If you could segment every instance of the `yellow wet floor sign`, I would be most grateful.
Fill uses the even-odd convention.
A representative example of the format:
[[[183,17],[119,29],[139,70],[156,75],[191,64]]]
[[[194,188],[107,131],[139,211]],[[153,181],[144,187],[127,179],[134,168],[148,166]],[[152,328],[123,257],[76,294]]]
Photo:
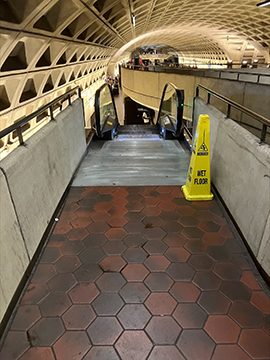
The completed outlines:
[[[213,195],[210,189],[211,184],[210,179],[210,121],[208,115],[200,115],[199,118],[196,132],[193,146],[191,158],[188,172],[186,184],[182,188],[185,198],[190,201],[205,200],[209,200],[213,199]]]

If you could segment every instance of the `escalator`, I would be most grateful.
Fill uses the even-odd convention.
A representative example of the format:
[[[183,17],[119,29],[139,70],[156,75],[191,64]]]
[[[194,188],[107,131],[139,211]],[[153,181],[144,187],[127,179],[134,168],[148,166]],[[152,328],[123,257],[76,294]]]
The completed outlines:
[[[160,104],[157,120],[155,124],[131,125],[126,125],[120,126],[115,105],[113,94],[110,85],[105,84],[96,92],[95,99],[96,134],[99,139],[106,140],[120,138],[151,138],[153,139],[159,137],[165,139],[176,139],[181,137],[183,130],[183,115],[184,91],[177,89],[173,84],[167,83],[164,88]]]

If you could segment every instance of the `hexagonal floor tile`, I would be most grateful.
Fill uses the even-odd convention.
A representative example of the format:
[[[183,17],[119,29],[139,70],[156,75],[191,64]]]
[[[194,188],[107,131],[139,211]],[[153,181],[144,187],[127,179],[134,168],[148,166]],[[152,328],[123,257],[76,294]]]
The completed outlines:
[[[166,232],[160,228],[147,228],[143,233],[144,236],[149,240],[162,240],[162,239],[166,234]]]
[[[182,231],[183,227],[179,222],[175,221],[165,221],[162,226],[162,229],[168,233],[180,233]]]
[[[104,245],[102,247],[103,251],[108,255],[121,255],[127,248],[127,246],[122,242],[124,241],[116,240],[114,241],[109,241]]]
[[[241,327],[248,328],[248,327],[253,328],[257,328],[261,326],[262,325],[263,317],[263,313],[260,311],[254,306],[248,302],[243,302],[239,303],[233,303],[230,308],[229,314]]]
[[[104,273],[96,282],[97,286],[99,287],[101,291],[106,292],[116,292],[120,290],[126,282],[124,278],[121,274],[117,273]]]
[[[84,360],[94,360],[92,359],[101,360],[121,360],[112,346],[93,346],[84,358]]]
[[[125,231],[130,234],[133,233],[141,233],[145,230],[145,226],[142,222],[136,221],[129,221],[124,227]]]
[[[122,307],[123,307],[124,303],[120,296],[118,294],[114,293],[101,293],[92,303],[93,307],[98,315],[104,316],[116,315]]]
[[[44,283],[36,283],[34,284],[30,284],[27,289],[21,301],[22,306],[23,305],[28,304],[37,304],[50,293],[49,292],[47,285]]]
[[[173,263],[167,268],[166,272],[171,276],[173,280],[178,281],[190,281],[193,277],[195,273],[195,271],[189,264],[185,263]]]
[[[188,263],[192,266],[198,271],[200,271],[211,270],[214,265],[214,262],[209,256],[201,254],[202,255],[191,255],[191,256],[188,261]]]
[[[221,226],[212,221],[201,221],[198,226],[200,229],[207,233],[217,233],[219,231],[220,227]]]
[[[3,359],[8,360],[19,359],[27,350],[30,346],[29,341],[27,337],[27,333],[24,331],[9,331],[9,332],[6,338],[0,353],[1,357],[1,360]]]
[[[62,245],[60,249],[64,256],[65,255],[78,255],[81,251],[85,249],[85,246],[83,242],[81,241],[68,241]]]
[[[58,274],[50,280],[47,284],[48,287],[52,293],[67,293],[77,282],[73,274],[66,273],[68,274]]]
[[[39,306],[42,316],[60,316],[70,307],[71,303],[67,294],[57,294],[51,293],[39,303]]]
[[[206,311],[209,314],[225,314],[228,312],[230,304],[231,304],[229,300],[223,296],[220,292],[216,291],[210,291],[206,292],[203,292],[201,297],[198,302]]]
[[[48,281],[56,275],[56,269],[54,265],[48,264],[39,264],[36,269],[33,277],[31,282],[33,283],[37,283],[46,282]],[[60,259],[61,261],[61,258]]]
[[[105,257],[105,253],[103,252],[101,248],[97,247],[95,248],[91,247],[87,247],[79,256],[79,258],[83,264],[97,264]]]
[[[171,315],[177,304],[177,303],[173,297],[168,293],[152,293],[148,298],[145,303],[146,306],[153,315],[157,315],[162,316],[167,315]]]
[[[136,330],[138,331],[124,331],[120,338],[115,345],[116,349],[120,355],[122,360],[145,360],[147,357],[152,347],[152,345],[150,341],[146,335],[144,331]]]
[[[29,331],[29,338],[30,336],[32,346],[37,347],[42,346],[49,346],[53,345],[56,341],[65,331],[65,329],[62,320],[58,317],[50,317],[46,318],[42,317]]]
[[[157,316],[153,316],[146,328],[146,331],[154,343],[154,344],[163,345],[170,345],[174,344],[178,337],[181,331],[181,328],[171,316],[162,316],[164,317]]]
[[[100,293],[95,284],[91,283],[80,283],[75,286],[69,293],[69,295],[73,303],[91,303],[99,294]]]
[[[108,240],[122,240],[127,234],[127,233],[124,229],[120,228],[110,228],[105,234]]]
[[[152,272],[156,272],[165,271],[168,267],[170,265],[170,261],[163,255],[151,255],[146,259],[144,263],[147,268]]]
[[[188,251],[181,247],[172,247],[174,248],[170,248],[166,251],[165,256],[172,262],[186,262],[190,256],[190,254]]]
[[[205,312],[196,304],[179,304],[175,310],[173,314],[174,319],[175,318],[182,328],[186,329],[191,328],[202,328],[204,324],[205,320],[207,316]]]
[[[99,264],[99,265],[104,272],[119,272],[125,267],[126,263],[122,257],[120,256],[106,256]]]
[[[32,347],[19,359],[22,360],[34,360],[38,359],[43,360],[53,360],[55,359],[52,351],[51,348],[47,347]]]
[[[180,360],[184,360],[184,358],[183,357],[175,346],[155,346],[148,359],[149,360],[162,360],[167,359]]]
[[[127,220],[122,216],[114,216],[112,217],[107,221],[108,225],[112,228],[122,228],[127,222]]]
[[[145,278],[149,273],[149,272],[144,265],[140,264],[128,264],[122,272],[127,281],[132,282],[136,282],[143,281]]]
[[[91,215],[91,217],[92,221],[96,223],[101,222],[105,222],[111,218],[111,215],[106,211],[98,211]]]
[[[225,360],[229,359],[234,360],[250,360],[250,357],[237,345],[231,345],[228,344],[224,345],[217,345],[214,352],[212,359],[213,360]]]
[[[25,331],[27,330],[39,320],[41,316],[39,309],[37,305],[21,305],[18,310],[14,319],[12,323],[11,330],[21,331]]]
[[[194,284],[187,282],[178,282],[174,284],[170,290],[170,292],[178,302],[196,302],[201,292],[200,291]]]
[[[102,273],[102,271],[98,265],[96,264],[84,264],[78,269],[74,272],[74,275],[79,282],[92,282],[96,280]]]
[[[123,254],[124,259],[129,263],[143,263],[144,261],[147,257],[147,253],[141,248],[136,248],[132,247],[134,248],[128,248]]]
[[[243,282],[237,281],[225,281],[221,286],[220,291],[231,300],[234,301],[249,301],[251,298],[252,294],[251,290],[242,283]]]
[[[187,241],[188,240],[181,235],[179,234],[169,234],[164,237],[163,240],[168,246],[173,247],[182,247]]]
[[[240,328],[229,316],[225,315],[210,315],[208,318],[206,323],[204,327],[205,330],[211,337],[216,343],[236,343],[238,339],[240,332]]]
[[[148,277],[144,281],[151,291],[168,291],[172,285],[173,283],[173,281],[166,273],[162,272],[157,272],[155,273],[150,273]]]
[[[228,262],[224,263],[217,263],[214,268],[214,272],[221,278],[224,280],[239,280],[242,274],[242,270],[232,263]]]
[[[204,271],[200,272],[197,272],[193,280],[194,283],[202,290],[218,290],[222,282],[220,278],[212,272],[210,271]]]
[[[55,266],[58,272],[61,273],[69,273],[73,272],[80,267],[81,263],[82,264],[78,257],[74,255],[64,255],[66,256],[62,256],[55,264]]]
[[[61,360],[72,359],[81,359],[87,352],[91,346],[89,339],[84,331],[66,331],[62,336],[53,346],[54,351],[57,359]]]
[[[86,248],[87,247],[101,247],[109,240],[102,234],[90,234],[82,241]]]
[[[178,347],[187,359],[194,360],[198,360],[202,359],[206,360],[210,360],[214,350],[215,344],[211,338],[202,330],[195,330],[187,329],[182,332],[179,340],[177,344]]]
[[[117,319],[114,317],[99,317],[94,320],[94,321],[90,326],[87,331],[91,340],[94,345],[113,345],[123,330]]]
[[[163,241],[157,240],[149,240],[151,241],[146,241],[148,242],[144,245],[144,249],[151,255],[164,254],[164,253],[168,248],[168,247]]]
[[[252,357],[250,358],[263,359],[269,359],[270,357],[270,349],[269,345],[270,341],[270,336],[266,334],[263,330],[259,329],[243,329],[241,333],[239,341],[239,345]]]
[[[72,305],[62,317],[64,323],[67,330],[85,330],[91,323],[95,318],[96,316],[91,306],[89,305]]]
[[[151,316],[151,315],[145,307],[144,305],[136,304],[128,304],[123,307],[123,308],[118,315],[118,319],[124,328],[124,329],[129,330],[138,330],[143,329],[148,322]]]
[[[270,298],[265,292],[261,291],[255,291],[257,292],[253,292],[251,299],[251,303],[257,307],[260,310],[266,314],[270,314]]]
[[[147,288],[143,283],[128,283],[120,290],[120,294],[126,303],[143,303],[150,293],[150,292]]]
[[[59,248],[55,247],[46,247],[42,256],[40,260],[40,264],[46,264],[51,263],[52,264],[59,259],[62,255],[62,254]]]
[[[187,250],[193,254],[200,253],[206,253],[209,247],[209,245],[203,241],[199,240],[188,240],[184,245],[184,246]]]
[[[84,228],[74,228],[69,231],[66,235],[69,240],[74,241],[78,240],[82,240],[88,235],[88,231]]]
[[[141,234],[128,234],[123,241],[129,247],[139,247],[143,246],[146,242],[147,240],[144,238],[143,238]]]

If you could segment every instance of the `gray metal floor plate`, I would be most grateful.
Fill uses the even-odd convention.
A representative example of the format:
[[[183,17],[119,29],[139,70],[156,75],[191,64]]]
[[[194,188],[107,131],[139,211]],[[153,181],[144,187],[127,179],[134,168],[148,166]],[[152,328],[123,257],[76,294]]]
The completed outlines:
[[[80,167],[71,186],[124,186],[181,185],[185,184],[190,158],[190,153],[176,140],[146,139],[133,139],[118,139],[111,141],[94,141],[90,147],[87,155]]]

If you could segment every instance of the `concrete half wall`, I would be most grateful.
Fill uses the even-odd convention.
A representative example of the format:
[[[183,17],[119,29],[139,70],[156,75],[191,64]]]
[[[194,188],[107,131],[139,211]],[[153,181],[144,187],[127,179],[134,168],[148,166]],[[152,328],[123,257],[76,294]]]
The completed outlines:
[[[230,119],[229,119],[218,110],[198,97],[195,101],[195,115],[194,119],[197,120],[200,114],[207,114],[210,118],[210,141],[211,163],[211,179],[221,196],[240,229],[248,244],[256,258],[266,273],[270,276],[270,210],[269,206],[270,196],[270,146],[266,144],[260,144],[259,139]]]
[[[25,146],[18,147],[0,162],[0,195],[1,199],[0,212],[0,318],[1,321],[13,296],[38,246],[55,210],[86,150],[83,109],[82,99],[77,99],[72,105],[68,107],[56,117],[56,120],[50,122],[25,142]]]

